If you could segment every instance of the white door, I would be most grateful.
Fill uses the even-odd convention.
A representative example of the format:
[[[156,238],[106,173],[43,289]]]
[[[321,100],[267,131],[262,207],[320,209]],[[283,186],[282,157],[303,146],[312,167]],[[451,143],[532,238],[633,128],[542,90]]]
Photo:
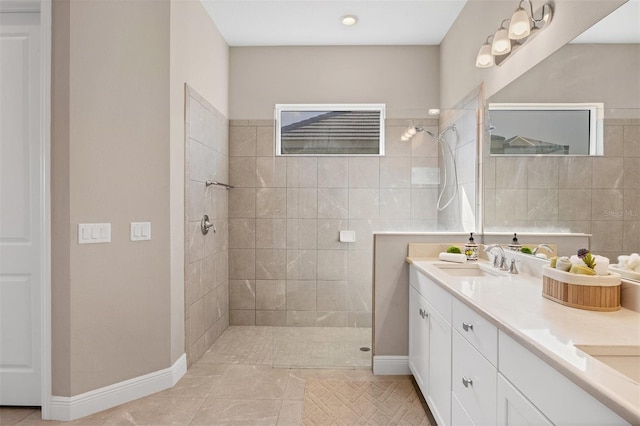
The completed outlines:
[[[39,54],[39,13],[0,13],[0,405],[41,405],[41,302],[43,283],[42,253],[44,206],[44,188],[42,172],[42,163],[45,159],[40,130],[40,100],[41,92]]]

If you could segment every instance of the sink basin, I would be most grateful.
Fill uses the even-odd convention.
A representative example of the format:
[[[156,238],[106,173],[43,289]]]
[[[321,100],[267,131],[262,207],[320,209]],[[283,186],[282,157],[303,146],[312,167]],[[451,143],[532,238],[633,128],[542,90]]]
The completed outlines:
[[[485,277],[505,276],[506,272],[495,269],[488,265],[477,263],[453,264],[455,263],[447,264],[442,263],[435,265],[444,272],[452,276],[473,277]]]
[[[607,346],[585,345],[576,345],[575,347],[628,377],[636,383],[640,383],[640,346]]]

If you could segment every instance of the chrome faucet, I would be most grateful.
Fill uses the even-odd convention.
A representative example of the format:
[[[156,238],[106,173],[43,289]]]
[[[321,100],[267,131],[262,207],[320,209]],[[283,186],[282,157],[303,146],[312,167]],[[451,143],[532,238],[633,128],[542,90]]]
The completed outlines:
[[[503,248],[498,244],[492,244],[485,247],[484,252],[490,253],[495,248],[499,249],[499,256],[497,255],[494,256],[493,265],[494,267],[499,268],[504,271],[508,271],[508,267],[506,265],[506,256]]]
[[[509,273],[512,274],[517,274],[519,273],[516,266],[516,259],[511,259],[511,265],[510,263]]]
[[[534,249],[532,253],[535,256],[537,254],[538,250],[542,248],[546,250],[550,253],[553,253],[554,251],[551,247],[546,244],[540,244]]]

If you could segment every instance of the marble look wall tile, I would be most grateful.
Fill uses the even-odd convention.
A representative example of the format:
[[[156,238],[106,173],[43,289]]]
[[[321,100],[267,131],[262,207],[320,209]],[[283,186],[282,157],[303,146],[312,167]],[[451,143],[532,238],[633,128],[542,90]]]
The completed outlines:
[[[215,321],[219,319],[222,313],[222,306],[221,306],[224,301],[218,301],[218,294],[216,290],[206,293],[203,298],[204,310],[204,323],[205,331],[209,329],[214,325]]]
[[[625,125],[623,131],[623,141],[624,157],[628,158],[631,157],[640,157],[640,126],[636,125]]]
[[[614,221],[623,220],[624,214],[624,191],[617,189],[592,189],[592,220],[597,221]]]
[[[639,252],[640,230],[640,220],[636,217],[634,218],[637,220],[628,220],[623,222],[623,240],[621,253],[627,254]],[[617,258],[613,258],[611,263],[615,263],[612,261],[617,261]]]
[[[377,157],[349,157],[349,177],[348,182],[349,188],[379,188],[380,184],[380,159]]]
[[[318,219],[288,219],[286,222],[286,249],[316,249],[318,246]]]
[[[255,172],[256,179],[255,186],[263,188],[266,187],[286,187],[286,157],[256,157],[256,174]]]
[[[256,326],[256,313],[255,309],[247,310],[238,310],[230,309],[230,316],[229,320],[231,325],[244,326]]]
[[[402,141],[401,138],[402,134],[408,129],[409,125],[387,125],[385,128],[385,157],[411,157],[411,141]]]
[[[317,311],[316,314],[316,321],[315,325],[321,327],[347,327],[347,312],[339,311]]]
[[[257,248],[272,248],[283,249],[287,247],[286,243],[287,237],[287,219],[256,219],[256,228],[255,243]]]
[[[229,218],[256,218],[256,189],[252,188],[235,188],[231,191],[229,191]]]
[[[624,208],[625,212],[624,216],[624,220],[635,221],[640,220],[640,190],[629,190],[625,189],[623,193],[624,199]],[[637,245],[640,245],[640,239],[636,241]]]
[[[256,187],[256,157],[229,157],[229,175],[230,185],[237,187]]]
[[[623,177],[624,181],[624,189],[640,189],[640,157],[635,158],[624,158],[623,161],[624,173]],[[640,142],[637,143],[640,144]]]
[[[231,310],[240,309],[256,309],[256,284],[255,280],[237,280],[233,279],[229,281],[229,307]]]
[[[333,158],[329,157],[320,157],[318,160],[318,187],[333,188],[347,188],[349,179],[349,165],[348,158],[344,157]]]
[[[256,273],[256,256],[255,249],[229,249],[229,279],[255,279]]]
[[[287,157],[287,188],[314,188],[318,186],[318,175],[317,158],[313,157]]]
[[[205,187],[204,183],[195,181],[188,181],[188,190],[187,197],[185,201],[185,210],[187,214],[187,221],[196,221],[200,219],[204,213],[205,205]]]
[[[371,312],[348,312],[347,319],[347,326],[352,327],[371,328],[373,320]]]
[[[286,278],[289,279],[315,280],[317,276],[317,250],[301,250],[287,250]]]
[[[494,189],[496,184],[496,180],[495,163],[496,157],[487,157],[482,159],[483,163],[482,167],[483,169],[483,178],[484,180],[483,185],[485,189]]]
[[[435,189],[411,189],[411,219],[437,219],[437,211],[436,207],[438,195],[438,190],[434,188]]]
[[[558,217],[559,220],[578,221],[591,220],[592,210],[592,193],[591,189],[560,189],[558,193],[559,200]]]
[[[593,159],[589,157],[563,157],[559,159],[559,188],[563,189],[574,188],[582,189],[590,186],[592,181]]]
[[[317,311],[348,311],[347,288],[347,281],[317,281]]]
[[[190,306],[190,314],[189,318],[190,326],[190,341],[194,343],[203,335],[205,330],[204,325],[204,299],[200,298]]]
[[[204,236],[201,231],[199,222],[189,222],[188,227],[189,236],[188,257],[190,263],[203,259],[204,255]]]
[[[373,219],[349,219],[348,228],[356,233],[356,241],[353,243],[339,243],[341,244],[350,250],[373,250],[373,230],[377,231],[382,229],[381,221]],[[398,229],[394,224],[389,230],[396,230]]]
[[[230,276],[229,271],[229,251],[227,250],[222,252],[217,253],[213,256],[215,263],[216,282],[215,287],[227,284]]]
[[[624,153],[623,126],[605,125],[603,130],[604,148],[604,155],[607,157],[623,157]]]
[[[289,311],[316,311],[316,281],[308,281],[288,280],[286,283],[286,309]]]
[[[267,157],[275,155],[275,145],[274,130],[273,126],[261,126],[256,128],[257,136],[257,155]]]
[[[377,189],[349,189],[348,198],[349,196],[349,210],[348,217],[356,219],[366,218],[367,219],[375,219],[379,218],[380,206],[380,190],[376,188]]]
[[[529,220],[540,220],[553,221],[558,220],[558,207],[559,203],[558,198],[558,188],[553,189],[530,189],[527,194],[527,204],[528,212],[527,216]]]
[[[286,325],[289,326],[308,327],[312,327],[316,325],[316,311],[296,311],[286,310]]]
[[[203,289],[203,294],[210,291],[217,287],[216,278],[217,273],[216,268],[216,255],[215,255],[205,257],[202,261],[201,272],[201,277]]]
[[[496,189],[495,205],[496,219],[499,223],[504,220],[528,220],[528,204],[527,189]]]
[[[438,157],[439,148],[437,142],[427,134],[423,132],[417,134],[407,143],[411,143],[411,157]],[[424,126],[425,129],[430,131],[435,134],[438,134],[438,130],[437,126]]]
[[[372,286],[371,282],[355,281],[353,282],[348,282],[347,293],[349,307],[349,311],[372,312]]]
[[[287,311],[268,311],[256,310],[256,326],[283,326],[287,325]]]
[[[318,257],[317,262],[318,267],[317,276],[319,280],[330,281],[337,281],[346,280],[347,276],[348,252],[344,250],[318,250],[317,255]]]
[[[528,159],[520,157],[496,157],[496,188],[505,189],[527,188],[528,184],[527,163]]]
[[[196,100],[190,98],[188,113],[188,124],[189,136],[195,140],[200,142],[204,142],[205,124],[205,110],[202,104]]]
[[[411,189],[380,189],[380,219],[410,219],[411,211]]]
[[[527,163],[527,178],[528,188],[540,189],[553,188],[558,188],[559,180],[559,159],[555,157],[532,157]]]
[[[188,162],[187,166],[188,170],[188,179],[191,180],[203,182],[208,179],[211,172],[210,167],[208,167],[207,157],[213,158],[213,151],[196,141],[190,139],[188,142],[187,152],[188,158]]]
[[[203,293],[203,286],[201,276],[201,271],[202,261],[198,261],[191,264],[186,265],[187,274],[187,278],[185,284],[185,298],[186,306],[189,306],[202,297]]]
[[[287,196],[286,189],[282,188],[261,188],[256,190],[256,217],[261,218],[282,218],[286,217],[286,207],[287,203],[286,196]]]
[[[214,190],[210,188],[205,192],[204,213],[208,214],[211,219],[225,219],[229,217],[229,192],[225,190]]]
[[[411,184],[411,158],[407,157],[392,157],[388,158],[380,158],[380,188],[409,188]]]
[[[256,280],[256,309],[260,310],[277,311],[286,309],[287,283],[285,280]]]
[[[373,266],[373,255],[372,251],[366,250],[348,250],[348,272],[347,276],[349,281],[368,281],[372,282]]]
[[[209,256],[223,250],[226,250],[228,247],[228,220],[224,219],[222,220],[213,220],[215,232],[210,232],[206,235],[204,235],[205,247],[205,256]]]
[[[229,152],[230,156],[243,156],[254,157],[256,156],[257,142],[257,133],[256,128],[247,126],[245,127],[231,126],[229,129]]]
[[[287,254],[285,249],[256,249],[255,275],[257,279],[264,279],[268,280],[279,279],[285,279],[287,275],[287,263],[286,258]]]
[[[317,218],[334,219],[348,218],[348,189],[319,188],[318,191],[318,211]]]
[[[255,242],[256,236],[256,219],[229,219],[229,248],[255,248],[256,246]]]
[[[318,249],[348,249],[348,243],[343,243],[339,241],[339,232],[343,230],[349,230],[348,221],[345,219],[318,219]]]
[[[411,188],[435,188],[440,182],[440,176],[441,172],[438,163],[438,157],[419,157],[411,159]]]
[[[621,252],[623,241],[624,222],[619,220],[617,221],[605,221],[593,220],[591,231],[592,235],[590,248],[594,253],[613,252]]]
[[[611,188],[615,189],[623,187],[623,167],[624,163],[622,158],[612,158],[598,157],[592,159],[593,163],[592,188],[600,188],[604,189]]]

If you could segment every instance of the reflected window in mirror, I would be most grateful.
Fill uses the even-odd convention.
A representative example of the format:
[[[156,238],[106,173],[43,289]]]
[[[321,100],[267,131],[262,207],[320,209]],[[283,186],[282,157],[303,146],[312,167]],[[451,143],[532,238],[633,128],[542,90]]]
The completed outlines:
[[[555,155],[559,156],[576,155],[603,155],[603,138],[602,103],[490,103],[488,112],[489,132],[489,155]]]

